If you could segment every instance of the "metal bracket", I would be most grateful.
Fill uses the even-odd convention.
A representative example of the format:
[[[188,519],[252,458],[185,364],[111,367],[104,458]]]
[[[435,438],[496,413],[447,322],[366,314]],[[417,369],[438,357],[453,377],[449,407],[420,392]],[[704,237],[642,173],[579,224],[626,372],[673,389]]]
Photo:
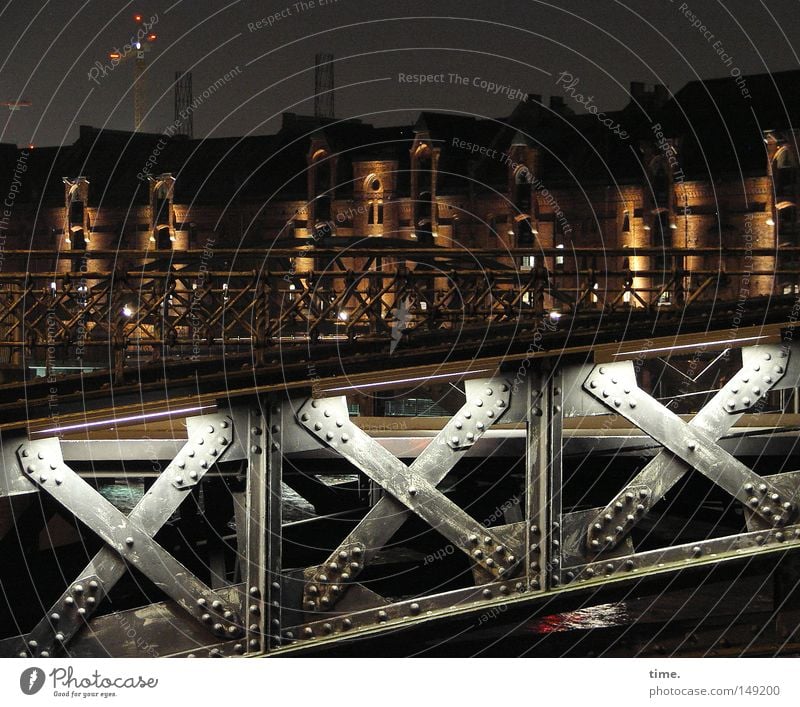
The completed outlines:
[[[187,611],[220,634],[236,638],[241,632],[238,610],[201,582],[152,539],[186,497],[184,491],[193,487],[230,446],[233,433],[231,417],[211,415],[188,419],[190,440],[127,517],[121,513],[63,462],[59,440],[55,438],[22,442],[17,451],[18,461],[28,479],[52,496],[95,532],[107,543],[31,632],[17,651],[47,657],[66,645],[97,609],[102,599],[125,573],[127,563],[134,565]]]
[[[382,497],[321,567],[308,570],[303,605],[309,610],[326,610],[334,605],[350,582],[389,540],[411,512],[416,513],[471,558],[491,577],[499,577],[511,571],[521,557],[522,549],[514,539],[478,523],[435,488],[469,448],[509,408],[510,388],[505,380],[468,381],[467,402],[409,467],[392,455],[349,421],[345,397],[309,401],[300,409],[299,422],[313,435],[335,449],[392,495]]]
[[[740,373],[723,388],[706,408],[688,424],[639,388],[636,382],[632,361],[596,366],[584,384],[585,390],[604,404],[608,408],[624,417],[659,443],[683,463],[683,468],[676,468],[678,479],[690,468],[694,468],[774,525],[784,525],[795,510],[795,506],[777,489],[717,445],[716,440],[725,433],[725,428],[720,431],[720,424],[715,425],[717,432],[713,435],[706,427],[713,419],[720,399],[725,398],[725,408],[733,411],[739,403],[727,399],[733,388],[740,387],[749,374]],[[588,529],[587,538],[592,548],[605,543],[608,547],[616,544],[625,536],[626,528],[613,536],[611,542],[607,542],[608,535],[600,535],[596,529],[605,512]],[[668,461],[659,462],[660,455],[647,466],[658,464],[673,465]],[[664,494],[664,490],[657,497],[649,496],[651,506]],[[775,386],[776,378],[769,383],[764,382],[763,386]],[[760,394],[769,389],[759,386]]]

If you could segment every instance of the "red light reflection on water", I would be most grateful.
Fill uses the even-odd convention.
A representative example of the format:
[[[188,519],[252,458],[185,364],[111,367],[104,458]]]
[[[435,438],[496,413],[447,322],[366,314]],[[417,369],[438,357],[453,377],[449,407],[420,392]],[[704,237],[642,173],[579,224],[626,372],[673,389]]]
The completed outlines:
[[[626,605],[622,603],[606,604],[547,616],[537,619],[528,625],[528,630],[537,634],[546,634],[578,630],[585,630],[625,625],[630,621]]]

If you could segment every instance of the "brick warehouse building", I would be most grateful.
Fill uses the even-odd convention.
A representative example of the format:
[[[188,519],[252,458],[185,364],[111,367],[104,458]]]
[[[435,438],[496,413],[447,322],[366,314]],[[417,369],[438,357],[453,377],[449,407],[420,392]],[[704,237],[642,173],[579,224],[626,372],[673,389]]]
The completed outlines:
[[[575,95],[553,96],[547,105],[533,95],[502,120],[423,112],[413,126],[377,127],[356,120],[326,121],[285,113],[281,129],[274,135],[198,140],[82,127],[77,142],[68,146],[20,151],[10,145],[0,148],[1,192],[18,187],[1,226],[4,250],[52,249],[55,261],[34,266],[69,271],[75,260],[63,257],[67,251],[130,249],[185,249],[257,247],[323,236],[326,243],[353,236],[418,246],[531,247],[531,255],[516,264],[523,268],[542,265],[554,271],[597,268],[599,293],[606,287],[603,270],[663,271],[665,284],[676,267],[690,272],[679,285],[688,293],[702,284],[704,271],[736,270],[768,273],[794,264],[776,257],[726,258],[726,248],[795,246],[797,230],[797,135],[800,71],[744,77],[752,99],[745,99],[733,78],[691,82],[671,97],[663,87],[632,83],[630,104],[606,117],[624,128],[627,138],[609,129],[593,113],[575,114],[570,107]],[[745,282],[729,277],[718,296],[735,300],[742,284],[751,296],[798,291],[797,277],[755,274]],[[686,255],[638,256],[635,249],[650,246],[686,250]],[[2,268],[24,272],[31,265],[7,254]],[[596,258],[572,258],[571,246],[597,248]],[[565,257],[537,258],[538,247],[564,248]],[[628,258],[603,258],[603,248],[631,248]],[[635,286],[659,286],[652,275],[636,278]],[[691,254],[699,247],[718,249],[711,255]],[[674,293],[668,286],[661,300],[668,305]]]

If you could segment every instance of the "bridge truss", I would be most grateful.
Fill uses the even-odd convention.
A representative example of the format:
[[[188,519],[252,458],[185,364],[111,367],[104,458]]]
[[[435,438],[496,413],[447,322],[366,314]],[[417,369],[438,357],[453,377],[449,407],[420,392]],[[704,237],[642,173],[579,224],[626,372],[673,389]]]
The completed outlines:
[[[786,397],[800,382],[800,350],[791,328],[733,341],[720,332],[664,348],[643,340],[569,355],[524,359],[511,367],[474,361],[470,369],[443,376],[463,393],[450,416],[423,432],[387,433],[386,425],[354,416],[350,396],[385,384],[385,373],[313,395],[248,392],[219,396],[214,409],[186,418],[186,440],[109,435],[106,424],[45,434],[19,429],[3,433],[0,493],[5,504],[3,589],[9,605],[2,654],[25,656],[258,656],[320,650],[361,638],[377,639],[464,617],[494,616],[512,606],[535,612],[557,602],[578,604],[582,595],[653,581],[668,583],[692,570],[784,556],[800,547],[800,476],[795,469],[796,434]],[[716,374],[691,415],[674,412],[683,389],[667,391],[647,373],[654,360],[667,357],[677,371],[680,357],[706,361]],[[98,479],[142,480],[146,490],[126,512],[101,493]],[[59,547],[52,534],[67,518],[77,542]]]

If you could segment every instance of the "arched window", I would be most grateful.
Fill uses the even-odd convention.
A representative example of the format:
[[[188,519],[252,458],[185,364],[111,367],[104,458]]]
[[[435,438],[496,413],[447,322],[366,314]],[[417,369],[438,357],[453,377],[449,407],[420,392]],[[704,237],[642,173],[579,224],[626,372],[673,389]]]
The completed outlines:
[[[86,250],[87,246],[87,243],[84,230],[81,228],[76,228],[70,232],[70,241],[72,250]]]
[[[630,217],[629,213],[626,209],[623,213],[622,232],[625,233],[630,233]]]
[[[433,167],[432,154],[429,146],[423,144],[415,151],[415,172],[417,189],[416,210],[417,219],[415,225],[419,242],[428,241],[432,244],[434,212],[433,189]]]
[[[657,205],[661,207],[669,207],[670,180],[669,169],[665,160],[659,158],[654,161],[652,165],[652,169],[651,186],[654,200]]]
[[[313,191],[311,195],[315,226],[331,221],[332,189],[332,179],[331,158],[325,150],[317,150],[312,158],[312,187]]]
[[[797,165],[793,154],[788,148],[784,147],[776,154],[773,169],[773,177],[776,194],[782,195],[793,191],[797,180]]]
[[[157,229],[156,248],[159,250],[170,250],[172,247],[172,242],[169,226],[163,226]]]

